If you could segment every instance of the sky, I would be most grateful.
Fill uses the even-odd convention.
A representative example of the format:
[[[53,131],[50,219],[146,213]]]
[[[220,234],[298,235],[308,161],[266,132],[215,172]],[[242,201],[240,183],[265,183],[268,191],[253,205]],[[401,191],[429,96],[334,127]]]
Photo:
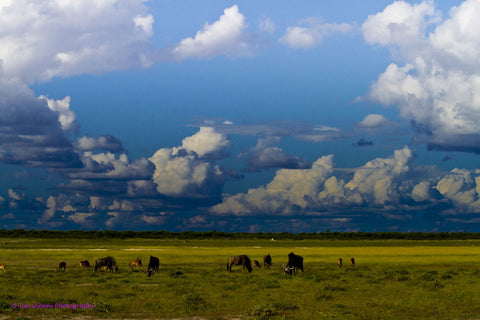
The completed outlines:
[[[95,230],[213,230],[231,232],[414,231],[480,231],[480,39],[480,1],[351,1],[276,1],[96,0],[69,1],[61,0],[0,1],[0,229]]]

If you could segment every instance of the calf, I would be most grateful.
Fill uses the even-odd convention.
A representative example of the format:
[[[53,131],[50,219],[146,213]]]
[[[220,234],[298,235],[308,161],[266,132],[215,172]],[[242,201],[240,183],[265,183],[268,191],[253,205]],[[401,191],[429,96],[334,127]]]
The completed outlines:
[[[338,258],[338,267],[341,268],[342,266],[343,261],[342,258]]]
[[[355,260],[352,256],[352,258],[350,258],[350,265],[352,268],[355,267]]]
[[[3,269],[4,274],[6,271],[6,264],[0,264],[0,269]]]
[[[84,261],[80,261],[79,264],[80,268],[85,269],[92,269],[92,267],[89,262],[88,260],[82,260]]]
[[[57,268],[57,270],[64,269],[62,270],[66,271],[66,262],[60,262]]]
[[[285,266],[283,267],[285,274],[287,274],[291,276],[293,274],[295,267],[291,266]]]
[[[142,259],[141,261],[140,257],[136,257],[138,258],[130,262],[130,267],[133,268],[139,268],[142,264]]]

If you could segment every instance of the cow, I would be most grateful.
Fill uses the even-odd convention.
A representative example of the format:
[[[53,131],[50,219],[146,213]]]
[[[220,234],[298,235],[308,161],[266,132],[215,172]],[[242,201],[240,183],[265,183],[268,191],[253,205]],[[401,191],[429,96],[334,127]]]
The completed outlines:
[[[92,266],[90,264],[88,260],[83,260],[79,262],[79,264],[80,268],[85,269],[92,269]]]
[[[3,269],[4,274],[6,271],[6,264],[0,264],[0,269]]]
[[[244,271],[246,267],[250,273],[252,270],[251,262],[250,258],[246,255],[240,255],[238,256],[230,257],[228,258],[227,267],[227,271],[230,271],[231,273],[231,269],[233,265],[242,265]]]
[[[302,272],[302,274],[304,270],[303,267],[303,257],[296,255],[292,252],[289,254],[288,255],[288,259],[287,268],[291,269],[292,270],[293,268],[293,273],[295,274],[297,273],[297,269],[300,269]]]
[[[261,267],[259,261],[258,260],[254,260],[254,266],[258,268],[260,268]]]
[[[130,267],[133,268],[137,268],[142,266],[142,261],[140,257],[137,257],[136,259],[130,262]]]
[[[57,270],[64,269],[62,270],[66,271],[66,262],[60,262],[58,265]]]
[[[338,258],[338,267],[341,268],[343,263],[343,262],[342,258]]]
[[[270,255],[271,254],[268,254],[263,257],[263,262],[264,268],[268,268],[267,269],[271,267],[272,263],[272,259]]]
[[[355,260],[352,256],[352,258],[350,258],[350,265],[353,269],[355,266]]]
[[[109,256],[109,257],[97,259],[95,263],[95,268],[94,266],[95,271],[98,271],[102,267],[106,267],[106,270],[113,272],[119,271],[118,270],[118,266],[114,258]]]
[[[150,256],[150,258],[149,263],[147,268],[148,276],[150,277],[153,272],[159,272],[159,259],[156,257]]]

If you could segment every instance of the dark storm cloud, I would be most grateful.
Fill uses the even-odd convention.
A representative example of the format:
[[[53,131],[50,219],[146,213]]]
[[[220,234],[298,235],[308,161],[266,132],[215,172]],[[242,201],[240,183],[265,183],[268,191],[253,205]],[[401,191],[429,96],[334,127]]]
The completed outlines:
[[[100,151],[98,150],[105,151],[115,153],[119,153],[125,151],[120,140],[111,135],[103,135],[97,138],[85,137],[79,138],[76,144],[76,149],[83,151]]]
[[[276,168],[299,169],[305,169],[311,167],[311,163],[300,158],[300,157],[292,155],[288,155],[281,149],[277,147],[267,147],[267,148],[259,150],[254,151],[254,153],[248,157],[246,161],[249,167],[245,171],[258,171],[264,168]]]
[[[281,148],[274,146],[281,143],[281,138],[277,136],[269,136],[264,138],[259,138],[256,146],[246,153],[240,154],[239,157],[248,156],[246,160],[248,167],[242,171],[250,172],[259,171],[266,168],[276,168],[299,169],[311,168],[311,163],[300,158],[300,157],[293,155],[287,155]]]
[[[119,156],[112,154],[102,154],[84,154],[81,158],[83,165],[81,169],[66,169],[61,171],[64,177],[69,179],[98,180],[146,180],[151,179],[154,170],[154,166],[151,162],[144,158],[138,159],[132,162],[130,162],[124,153]]]
[[[369,146],[373,146],[374,144],[374,142],[370,140],[365,140],[364,138],[360,138],[357,142],[352,144],[353,146],[364,147]]]
[[[55,168],[72,167],[80,167],[82,164],[73,146],[63,133],[59,119],[59,113],[51,110],[45,100],[36,98],[31,90],[24,85],[15,81],[2,79],[0,74],[0,109],[0,161],[33,167]]]
[[[480,134],[456,134],[458,135],[442,136],[432,136],[430,141],[427,144],[428,150],[443,151],[452,151],[467,152],[471,153],[480,154]]]

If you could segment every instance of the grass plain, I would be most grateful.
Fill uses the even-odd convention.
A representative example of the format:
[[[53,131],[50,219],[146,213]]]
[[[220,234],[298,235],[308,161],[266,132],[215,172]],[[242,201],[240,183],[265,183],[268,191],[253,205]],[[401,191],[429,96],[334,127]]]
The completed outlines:
[[[56,318],[94,319],[98,318],[119,319],[192,319],[197,317],[211,319],[480,319],[480,240],[416,241],[388,240],[352,241],[318,240],[290,241],[246,240],[165,240],[143,239],[111,240],[57,239],[0,239],[0,243],[8,243],[0,248],[0,262],[7,265],[5,274],[0,271],[0,319],[51,319]],[[268,253],[272,256],[273,264],[271,270],[254,268],[251,274],[236,265],[231,273],[226,271],[227,257],[246,253],[253,260],[262,261],[262,257]],[[112,256],[116,259],[120,269],[115,273],[79,269],[79,260],[89,260],[92,264],[97,258]],[[287,261],[287,254],[291,251],[304,257],[305,272],[292,276],[283,274],[280,267]],[[145,266],[138,270],[129,268],[129,262],[139,256],[146,266],[151,255],[160,258],[160,272],[150,277],[144,272]],[[94,309],[48,308],[29,308],[25,307],[15,310],[12,305],[53,305],[58,304],[94,304]],[[67,262],[67,271],[56,271],[59,261]],[[356,268],[349,267],[349,257],[355,257]],[[345,265],[338,269],[337,260],[341,256]]]

